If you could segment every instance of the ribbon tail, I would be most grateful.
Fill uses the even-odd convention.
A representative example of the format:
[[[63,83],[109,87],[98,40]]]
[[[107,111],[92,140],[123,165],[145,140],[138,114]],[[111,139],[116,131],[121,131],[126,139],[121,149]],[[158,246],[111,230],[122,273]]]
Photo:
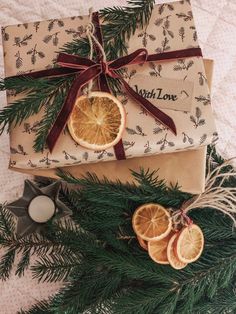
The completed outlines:
[[[169,129],[176,135],[177,135],[176,125],[175,124],[172,118],[156,107],[150,102],[146,99],[144,98],[132,89],[127,82],[123,79],[121,79],[123,84],[123,85],[130,96],[135,100],[140,103],[141,106],[146,110],[153,116],[163,125]]]
[[[76,99],[78,94],[83,86],[88,83],[91,79],[95,79],[101,72],[100,66],[99,65],[95,65],[83,71],[77,76],[76,77],[69,91],[63,106],[54,123],[47,137],[46,141],[47,147],[51,153],[57,141],[67,122],[75,104]]]

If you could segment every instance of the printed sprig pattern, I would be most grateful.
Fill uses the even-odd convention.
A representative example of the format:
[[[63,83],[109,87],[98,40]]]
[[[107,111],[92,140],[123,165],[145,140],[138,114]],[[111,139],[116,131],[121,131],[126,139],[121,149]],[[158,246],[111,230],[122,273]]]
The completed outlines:
[[[58,35],[60,32],[55,32],[55,33],[48,35],[45,36],[43,40],[45,44],[46,43],[47,44],[52,41],[53,45],[56,46],[57,46],[59,42]]]
[[[24,29],[28,29],[29,25],[29,23],[25,23],[21,24],[17,24],[17,27],[23,27]]]
[[[73,155],[70,154],[64,150],[63,151],[62,153],[64,154],[65,161],[66,160],[74,160],[74,161],[78,159]]]
[[[24,127],[23,133],[29,133],[27,134],[35,133],[37,132],[39,127],[40,127],[40,121],[35,121],[32,125],[29,123],[24,123],[23,127]]]
[[[200,102],[204,104],[202,105],[206,105],[205,106],[210,104],[211,103],[211,99],[209,94],[206,96],[201,95],[197,97],[194,98],[198,101],[196,102]]]
[[[83,26],[79,26],[75,29],[76,28],[70,28],[65,30],[66,33],[70,35],[73,35],[71,36],[75,39],[77,38],[81,38],[85,33],[85,27]]]
[[[197,35],[196,27],[194,26],[190,26],[190,30],[193,30],[193,40],[196,42],[198,38]]]
[[[34,64],[35,64],[37,60],[37,56],[42,59],[43,58],[45,58],[45,56],[44,52],[40,51],[37,50],[37,44],[35,44],[35,46],[29,50],[27,51],[27,55],[31,55],[31,63]]]
[[[142,43],[143,47],[147,47],[148,41],[148,40],[155,41],[156,39],[155,35],[151,34],[150,35],[147,31],[147,26],[143,31],[138,34],[138,37],[141,38],[142,38]]]
[[[202,87],[206,82],[207,84],[207,79],[205,75],[204,76],[203,72],[198,72],[199,78],[199,83]]]
[[[97,159],[99,160],[103,158],[105,156],[112,157],[115,155],[113,153],[106,151],[108,150],[103,150],[101,151],[94,151],[95,154],[97,154]]]
[[[204,118],[202,118],[202,112],[200,108],[198,107],[196,107],[195,116],[191,115],[190,117],[190,121],[193,122],[195,128],[199,128],[197,127],[201,126],[205,125],[206,122]]]
[[[143,128],[139,125],[137,125],[135,129],[126,127],[126,130],[128,134],[133,135],[146,136],[148,135],[143,132]]]
[[[155,144],[160,145],[161,145],[160,148],[161,151],[165,150],[166,147],[174,147],[175,145],[175,143],[171,141],[169,141],[167,140],[168,134],[167,132],[164,137]]]
[[[30,160],[29,160],[27,164],[29,166],[32,168],[36,168],[38,166]]]
[[[56,24],[60,27],[64,27],[64,21],[59,19],[54,19],[50,21],[48,25],[48,31],[54,30],[53,29],[55,24]]]
[[[21,66],[22,68],[23,62],[23,58],[21,56],[20,51],[16,51],[18,52],[15,54],[16,59],[15,64],[16,64],[16,68],[19,69]]]
[[[166,51],[169,51],[171,48],[169,44],[170,41],[169,40],[166,36],[163,41],[161,43],[161,47],[156,48],[155,51],[158,53],[162,53]]]
[[[6,27],[2,27],[1,31],[2,33],[2,37],[4,41],[8,41],[10,38],[9,33],[6,32]]]
[[[207,138],[207,134],[203,134],[200,139],[199,144],[201,145],[205,143],[203,142],[205,142]]]
[[[158,18],[155,22],[155,25],[158,27],[162,27],[163,36],[168,36],[172,38],[174,38],[174,33],[170,28],[170,19],[169,21],[170,15],[167,16],[162,18]]]
[[[161,4],[159,7],[158,11],[161,16],[162,14],[165,10],[170,11],[174,11],[174,6],[172,4],[166,3],[168,4]]]
[[[177,59],[177,65],[175,65],[173,69],[175,70],[173,71],[181,71],[185,70],[187,71],[194,65],[194,61],[192,60],[179,59],[178,61]]]
[[[144,154],[146,154],[150,153],[152,149],[150,145],[150,143],[148,140],[147,142],[144,146],[145,150],[144,148]]]
[[[24,35],[23,38],[19,37],[15,37],[14,40],[14,46],[18,46],[19,47],[28,45],[28,43],[32,38],[32,34],[28,35]]]
[[[135,69],[131,69],[133,70],[129,71],[128,68],[125,68],[123,71],[122,75],[124,79],[129,80],[133,77],[134,77],[137,72],[137,70]]]
[[[187,141],[190,145],[194,144],[194,139],[189,136],[184,132],[182,132],[183,138],[183,143],[187,143]]]
[[[47,166],[49,166],[53,163],[59,163],[59,161],[55,159],[52,158],[51,160],[49,157],[49,153],[47,153],[46,156],[44,156],[40,161],[39,159],[39,163],[43,163]]]
[[[149,65],[152,70],[152,71],[149,72],[150,76],[161,77],[162,66],[161,64],[157,64],[153,62],[150,62]]]
[[[33,26],[34,26],[36,34],[38,32],[40,24],[42,23],[39,22],[34,22]]]
[[[131,148],[135,145],[135,142],[133,141],[128,141],[124,140],[123,143],[125,151],[126,151]]]
[[[25,151],[22,145],[19,144],[17,147],[17,148],[10,147],[10,150],[11,154],[18,154],[23,155],[25,155],[23,156],[28,155]]]
[[[164,131],[168,130],[168,128],[161,124],[156,120],[155,121],[156,125],[157,125],[153,130],[153,134],[158,134],[163,132]]]
[[[183,42],[184,42],[185,34],[185,28],[183,27],[182,26],[179,30],[179,35],[182,41]]]
[[[193,17],[192,11],[188,11],[187,14],[183,13],[178,13],[175,15],[179,18],[183,18],[183,19],[185,22],[190,21],[194,18]]]

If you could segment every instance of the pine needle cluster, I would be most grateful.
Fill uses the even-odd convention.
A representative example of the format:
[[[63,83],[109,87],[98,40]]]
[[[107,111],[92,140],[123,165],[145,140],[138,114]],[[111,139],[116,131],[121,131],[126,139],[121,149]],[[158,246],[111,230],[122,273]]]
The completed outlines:
[[[6,251],[0,262],[0,277],[5,280],[9,277],[16,255],[20,253],[21,259],[17,266],[17,273],[20,277],[29,266],[36,280],[51,282],[63,280],[65,284],[61,290],[54,296],[37,304],[28,311],[18,312],[24,314],[60,313],[73,314],[83,313],[88,314],[115,314],[136,313],[141,314],[234,313],[236,309],[235,283],[236,267],[236,234],[232,227],[232,223],[229,218],[211,208],[206,208],[193,211],[190,216],[203,230],[206,242],[203,254],[199,260],[180,271],[175,270],[168,266],[158,265],[151,260],[148,255],[138,244],[132,228],[131,219],[135,209],[142,204],[150,202],[156,202],[166,207],[179,208],[184,201],[190,199],[192,195],[181,192],[178,186],[169,187],[157,177],[157,173],[142,170],[138,173],[133,173],[136,183],[123,185],[120,181],[112,182],[106,179],[100,180],[92,173],[81,179],[76,178],[65,172],[59,172],[62,179],[71,185],[70,189],[61,192],[61,198],[73,212],[72,216],[64,221],[48,223],[45,228],[43,234],[29,236],[18,240],[14,235],[14,223],[11,215],[7,210],[7,205],[3,206],[0,219],[0,242]],[[215,152],[212,156],[212,167],[217,166],[222,160]],[[232,181],[228,181],[224,184],[236,186],[236,177]],[[30,259],[33,255],[37,256],[36,264],[31,264]]]

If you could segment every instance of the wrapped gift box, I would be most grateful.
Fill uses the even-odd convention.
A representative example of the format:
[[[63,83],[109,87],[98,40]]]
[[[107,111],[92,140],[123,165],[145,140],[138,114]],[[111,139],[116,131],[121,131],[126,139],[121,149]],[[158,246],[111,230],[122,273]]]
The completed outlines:
[[[175,185],[176,183],[180,186],[182,191],[194,194],[199,194],[203,192],[205,187],[205,176],[206,154],[206,147],[202,147],[196,150],[191,150],[165,154],[160,154],[153,156],[142,157],[129,159],[117,162],[118,161],[109,161],[105,163],[95,163],[76,166],[69,166],[61,169],[68,171],[76,177],[80,177],[86,175],[87,172],[95,173],[101,180],[104,176],[111,180],[119,180],[124,183],[133,181],[133,177],[130,170],[139,172],[141,167],[145,169],[151,169],[149,171],[158,170],[158,175],[160,179],[164,179],[169,184]],[[12,168],[15,170],[33,175],[57,178],[55,169],[29,169],[31,170]],[[204,60],[206,75],[208,80],[209,88],[211,87],[213,70],[213,60]]]
[[[126,129],[122,138],[127,158],[156,155],[162,153],[167,153],[198,148],[212,142],[216,135],[214,121],[210,101],[210,95],[202,57],[192,57],[190,58],[169,60],[164,62],[152,62],[141,65],[127,67],[124,77],[131,86],[139,88],[139,92],[144,92],[150,83],[150,87],[160,84],[169,84],[170,89],[176,85],[185,87],[188,91],[189,103],[182,108],[173,108],[171,100],[164,103],[160,102],[163,111],[169,115],[175,122],[177,130],[177,137],[160,124],[151,116],[141,109],[139,105],[123,94],[119,97],[125,105],[127,116]],[[84,30],[89,21],[88,16],[68,18],[61,20],[52,20],[5,27],[3,33],[8,35],[3,37],[5,71],[6,77],[49,68],[57,57],[57,53],[63,45],[73,40],[74,30],[80,32],[79,37],[85,36]],[[113,148],[102,151],[92,151],[77,145],[68,132],[62,133],[52,153],[46,150],[39,153],[34,152],[33,147],[35,132],[42,117],[44,108],[39,114],[32,116],[23,123],[12,128],[10,133],[11,155],[11,168],[31,169],[50,168],[70,166],[107,161],[111,161],[116,159]],[[150,54],[185,49],[192,47],[198,47],[198,43],[195,25],[189,1],[180,1],[165,5],[155,5],[148,27],[137,30],[127,43],[131,52],[139,48],[145,47]],[[16,100],[15,96],[8,94],[8,104]]]

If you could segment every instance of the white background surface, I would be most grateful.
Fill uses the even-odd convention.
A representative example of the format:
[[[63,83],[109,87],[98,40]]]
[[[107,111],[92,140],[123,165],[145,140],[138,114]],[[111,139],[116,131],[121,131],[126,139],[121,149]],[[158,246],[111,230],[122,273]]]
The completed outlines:
[[[200,44],[203,49],[204,57],[215,59],[215,67],[212,94],[213,107],[220,139],[217,148],[220,153],[226,158],[236,156],[236,54],[236,0],[192,0],[193,10],[194,15],[197,26]],[[26,0],[0,0],[0,20],[1,26],[7,25],[47,19],[87,14],[88,8],[92,6],[96,10],[105,6],[120,5],[126,5],[126,0],[36,0],[32,1]],[[39,284],[35,281],[32,281],[31,274],[28,272],[24,278],[20,279],[13,276],[6,282],[0,282],[0,314],[15,314],[21,307],[25,308],[29,306],[57,290],[60,284]],[[9,152],[8,136],[5,133],[0,139],[0,202],[15,200],[22,192],[23,183],[25,176],[8,170]],[[4,76],[2,50],[0,46],[0,77]],[[0,108],[6,104],[5,93],[0,93]],[[160,0],[156,3],[162,3],[166,1]]]

